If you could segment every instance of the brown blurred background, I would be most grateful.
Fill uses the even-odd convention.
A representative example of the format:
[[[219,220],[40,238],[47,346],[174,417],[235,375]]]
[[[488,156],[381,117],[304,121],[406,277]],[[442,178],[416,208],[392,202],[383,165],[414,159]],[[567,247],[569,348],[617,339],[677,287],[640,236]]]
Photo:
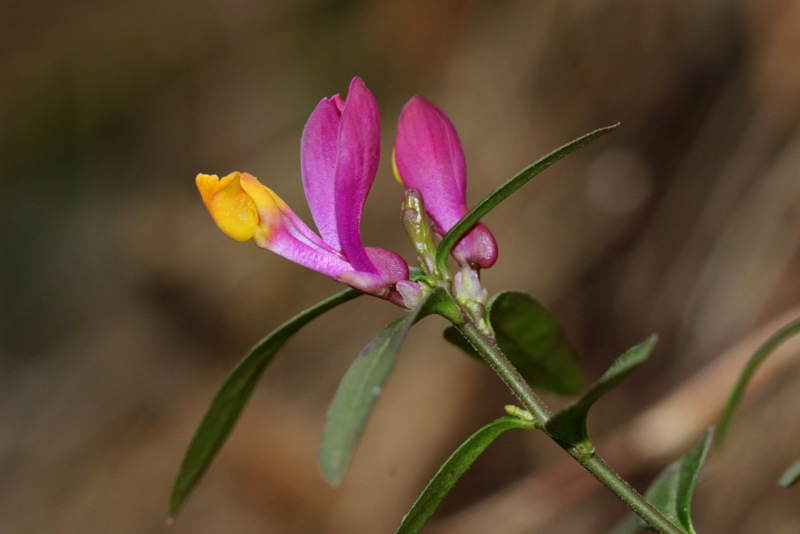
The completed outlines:
[[[426,319],[408,338],[342,487],[334,491],[319,477],[314,460],[327,404],[353,356],[400,311],[377,299],[359,299],[314,322],[286,347],[270,367],[232,437],[174,525],[165,522],[169,489],[195,426],[227,371],[256,340],[296,312],[340,289],[337,284],[254,247],[231,242],[213,226],[193,185],[194,174],[250,171],[271,187],[310,222],[299,179],[299,139],[305,120],[320,98],[346,90],[350,77],[361,75],[380,101],[384,129],[382,166],[364,215],[364,241],[412,255],[397,218],[402,195],[388,164],[396,116],[411,94],[421,93],[446,111],[459,130],[466,151],[473,203],[534,159],[584,132],[620,121],[619,129],[548,170],[485,220],[499,241],[501,259],[483,278],[491,293],[512,288],[538,296],[561,319],[591,378],[598,376],[620,352],[656,331],[662,338],[652,360],[599,405],[591,424],[599,440],[613,444],[617,429],[770,319],[800,310],[800,4],[789,0],[721,2],[588,0],[523,2],[329,1],[0,2],[0,221],[0,290],[0,530],[5,533],[391,533],[439,463],[471,432],[499,415],[512,398],[490,372],[441,341],[442,320]],[[429,528],[433,532],[600,533],[625,515],[621,505],[537,432],[503,436],[458,484]],[[731,433],[731,446],[717,457],[697,491],[694,514],[701,532],[800,532],[799,490],[779,490],[774,481],[800,450],[798,366],[790,361],[773,380],[749,397]],[[642,490],[666,458],[625,460],[623,449],[602,449]]]

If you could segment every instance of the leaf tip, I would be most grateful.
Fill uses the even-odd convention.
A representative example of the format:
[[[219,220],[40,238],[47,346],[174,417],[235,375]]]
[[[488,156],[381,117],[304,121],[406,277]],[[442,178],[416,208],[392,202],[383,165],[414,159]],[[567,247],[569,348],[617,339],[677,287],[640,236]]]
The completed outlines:
[[[787,468],[781,476],[778,482],[778,486],[782,488],[788,488],[795,485],[800,479],[800,459],[797,459],[791,466]]]
[[[170,497],[168,509],[168,515],[166,521],[169,526],[173,523],[185,500],[185,495],[180,494],[174,489]]]
[[[318,462],[319,471],[323,479],[332,489],[337,489],[341,486],[343,478],[344,470],[333,465],[328,462],[326,462],[324,458],[320,458]]]

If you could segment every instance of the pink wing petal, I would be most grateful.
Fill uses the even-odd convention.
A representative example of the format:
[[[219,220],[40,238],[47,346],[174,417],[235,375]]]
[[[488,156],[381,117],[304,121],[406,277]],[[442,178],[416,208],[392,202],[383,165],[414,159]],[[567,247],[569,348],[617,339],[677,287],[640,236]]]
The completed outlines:
[[[341,116],[341,110],[344,104],[339,94],[332,97],[322,99],[310,116],[304,128],[301,143],[301,169],[303,184],[307,200],[315,223],[323,239],[336,250],[341,250],[336,223],[334,197],[334,185],[337,151],[337,141]]]
[[[378,166],[380,146],[380,129],[377,103],[374,96],[366,87],[360,78],[353,78],[341,116],[338,139],[338,148],[335,173],[335,211],[338,236],[344,254],[357,271],[379,274],[366,253],[360,234],[360,220],[367,195],[372,185]]]

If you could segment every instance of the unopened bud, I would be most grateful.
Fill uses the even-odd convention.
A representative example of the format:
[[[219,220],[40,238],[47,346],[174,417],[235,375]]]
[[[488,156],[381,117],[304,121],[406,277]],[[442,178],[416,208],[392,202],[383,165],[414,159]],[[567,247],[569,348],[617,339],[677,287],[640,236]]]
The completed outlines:
[[[402,209],[402,218],[405,229],[416,251],[419,263],[426,275],[438,280],[442,280],[442,274],[438,270],[435,259],[436,255],[436,247],[433,240],[430,222],[425,212],[424,203],[421,193],[415,189],[407,189]]]

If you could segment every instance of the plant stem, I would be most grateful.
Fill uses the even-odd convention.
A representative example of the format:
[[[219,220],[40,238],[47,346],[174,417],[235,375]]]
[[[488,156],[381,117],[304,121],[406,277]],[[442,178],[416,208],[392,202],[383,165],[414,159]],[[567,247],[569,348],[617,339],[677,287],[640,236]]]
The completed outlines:
[[[533,415],[535,425],[539,428],[543,428],[551,413],[549,409],[533,390],[501,351],[492,337],[486,335],[470,318],[469,313],[465,311],[465,319],[463,323],[456,326],[462,334],[473,346],[480,355],[501,378],[529,412]]]
[[[532,415],[537,428],[544,430],[545,424],[551,415],[550,410],[518,372],[502,352],[492,337],[487,335],[477,326],[468,313],[464,313],[465,318],[464,322],[456,326],[482,357],[501,378],[525,407]],[[585,454],[569,444],[555,440],[569,454],[640,517],[662,534],[686,534],[662,514],[623,479],[595,453]]]
[[[662,534],[685,534],[685,532],[676,526],[660,512],[655,507],[633,488],[600,457],[595,453],[585,456],[573,447],[559,443],[563,448],[587,470],[631,509],[635,513]]]

